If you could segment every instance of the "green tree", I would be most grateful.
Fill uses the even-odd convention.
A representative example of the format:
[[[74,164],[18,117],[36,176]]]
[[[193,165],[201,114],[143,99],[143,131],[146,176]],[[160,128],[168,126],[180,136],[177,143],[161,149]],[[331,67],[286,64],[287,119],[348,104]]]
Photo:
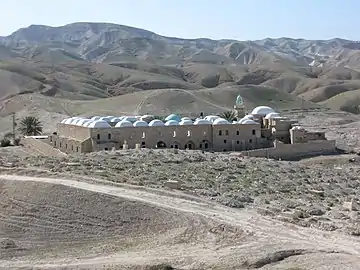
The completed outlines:
[[[156,120],[154,119],[158,120],[165,121],[166,116],[165,118],[165,116],[161,116],[157,115],[158,116],[154,116],[153,120]]]
[[[25,117],[20,120],[19,130],[22,135],[27,136],[32,136],[41,135],[43,130],[43,127],[40,121],[37,117],[29,116]]]
[[[237,116],[235,111],[226,111],[218,115],[220,116],[220,117],[225,119],[230,122],[234,122],[233,121],[237,120]]]

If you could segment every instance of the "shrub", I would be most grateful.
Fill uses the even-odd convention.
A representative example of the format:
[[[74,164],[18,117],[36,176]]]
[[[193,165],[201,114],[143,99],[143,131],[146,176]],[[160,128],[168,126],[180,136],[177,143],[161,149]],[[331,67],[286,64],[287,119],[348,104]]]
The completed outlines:
[[[5,138],[3,138],[0,142],[0,146],[3,147],[7,147],[11,145],[11,141],[9,139]]]
[[[13,142],[15,146],[19,146],[21,141],[21,138],[15,138],[14,142]]]

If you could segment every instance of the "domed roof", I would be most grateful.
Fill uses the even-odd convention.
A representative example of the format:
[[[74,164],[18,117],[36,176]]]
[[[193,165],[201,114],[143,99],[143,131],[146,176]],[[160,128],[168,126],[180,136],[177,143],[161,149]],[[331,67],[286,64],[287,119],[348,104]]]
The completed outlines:
[[[179,122],[174,120],[170,120],[166,122],[165,125],[166,126],[170,126],[179,125]]]
[[[209,115],[204,118],[204,119],[208,121],[213,122],[217,119],[222,118],[219,116],[213,115]]]
[[[210,125],[211,123],[210,121],[203,119],[196,119],[194,123],[194,125]]]
[[[240,123],[242,124],[259,124],[259,123],[250,119],[245,119],[245,120]]]
[[[84,119],[81,118],[76,118],[78,119],[74,119],[72,122],[73,125],[78,125],[78,123]]]
[[[249,119],[254,119],[254,115],[250,114],[246,115],[242,118]]]
[[[114,117],[110,119],[110,122],[113,123],[117,123],[121,121],[122,119],[119,117]]]
[[[69,118],[65,120],[64,124],[69,124],[67,125],[72,124],[72,121],[77,119]]]
[[[106,121],[100,120],[95,121],[91,122],[88,126],[90,128],[109,128],[111,127]]]
[[[103,116],[104,117],[99,117],[101,118],[97,120],[99,120],[109,122],[111,121],[111,117]]]
[[[115,117],[116,116],[106,116],[106,117],[111,119]]]
[[[184,119],[180,121],[179,124],[180,125],[193,125],[193,123],[191,119]]]
[[[61,123],[65,124],[65,122],[70,118],[65,118],[67,119],[63,119],[61,122]]]
[[[147,127],[148,125],[148,123],[144,121],[138,120],[139,121],[135,121],[133,124],[134,127]]]
[[[265,117],[265,119],[269,119],[276,118],[280,117],[280,114],[275,112],[270,112],[272,113],[268,113]]]
[[[275,112],[273,109],[267,106],[259,106],[255,108],[254,108],[251,114],[256,115],[264,116],[270,113]]]
[[[76,122],[82,119],[75,117],[72,118],[68,119],[66,123],[67,124],[75,125],[75,123],[78,123]]]
[[[89,127],[89,125],[93,122],[95,121],[91,120],[89,121],[84,123],[83,126],[85,127]]]
[[[133,127],[133,125],[130,121],[124,120],[122,120],[118,122],[115,126],[116,127]]]
[[[149,122],[154,119],[154,116],[152,115],[145,115],[141,116],[140,120],[144,121]]]
[[[82,126],[86,123],[93,120],[88,119],[81,119],[77,121],[75,125]]]
[[[101,116],[93,116],[91,119],[91,120],[96,121],[96,120],[100,120]]]
[[[180,119],[182,120],[180,121],[187,120],[191,120],[191,118],[189,117],[184,117]]]
[[[179,115],[173,114],[168,115],[165,119],[165,121],[175,120],[175,121],[179,122],[181,121],[181,117]]]
[[[126,116],[121,120],[125,120],[133,123],[137,121],[138,119],[136,117],[132,116]]]
[[[149,124],[149,126],[164,126],[164,124],[161,120],[156,119],[152,120]]]
[[[221,118],[218,118],[213,121],[213,125],[228,124],[230,124],[230,122],[225,119]]]

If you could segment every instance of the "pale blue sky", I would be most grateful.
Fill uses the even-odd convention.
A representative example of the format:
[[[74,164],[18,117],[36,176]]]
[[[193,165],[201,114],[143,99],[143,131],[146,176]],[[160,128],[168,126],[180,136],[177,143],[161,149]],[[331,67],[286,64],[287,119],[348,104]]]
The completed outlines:
[[[326,39],[338,37],[356,40],[360,40],[360,33],[358,29],[360,22],[360,0],[217,0],[79,0],[63,0],[59,1],[39,0],[0,0],[0,36],[7,35],[21,27],[25,27],[31,24],[41,24],[57,26],[79,21],[108,22],[117,23],[147,29],[162,35],[189,38],[206,37],[216,39],[233,39],[244,40],[259,39],[267,37],[288,37],[314,39]]]

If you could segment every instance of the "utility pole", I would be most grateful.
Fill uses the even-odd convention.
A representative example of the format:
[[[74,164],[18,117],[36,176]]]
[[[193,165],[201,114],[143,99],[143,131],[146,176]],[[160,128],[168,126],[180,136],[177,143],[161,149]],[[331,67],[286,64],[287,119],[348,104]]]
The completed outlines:
[[[305,99],[301,98],[301,116],[305,115],[304,114],[304,100]]]
[[[13,133],[12,131],[13,135],[13,142],[15,142],[16,135],[15,134],[16,123],[15,118],[15,112],[13,112],[12,115],[12,121]]]

